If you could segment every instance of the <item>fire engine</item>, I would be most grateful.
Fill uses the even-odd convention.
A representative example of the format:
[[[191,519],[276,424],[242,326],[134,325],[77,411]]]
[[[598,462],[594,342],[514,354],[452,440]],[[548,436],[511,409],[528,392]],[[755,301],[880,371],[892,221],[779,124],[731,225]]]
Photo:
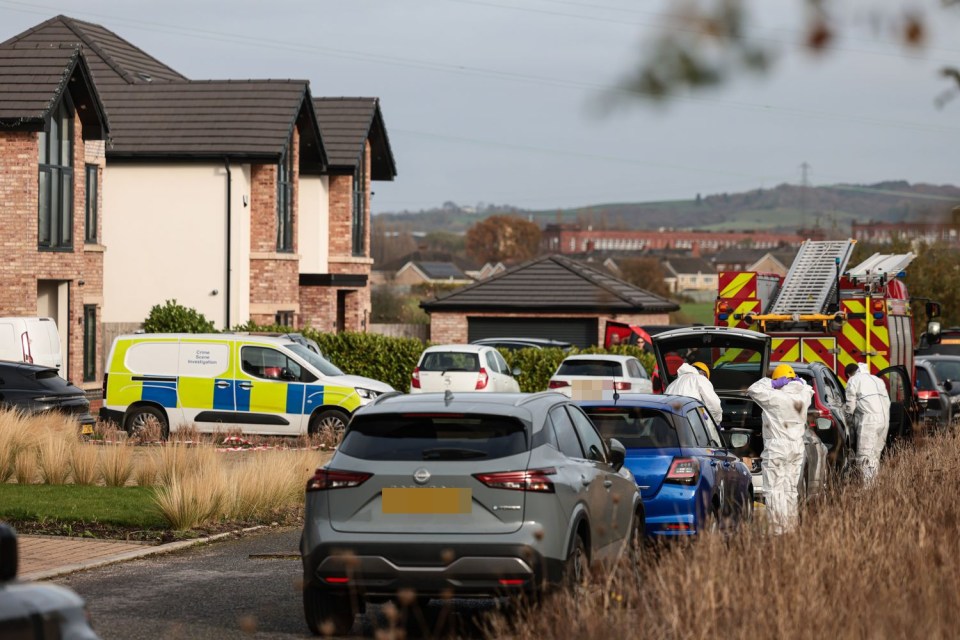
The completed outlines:
[[[904,409],[904,423],[910,423],[915,407],[911,382],[914,371],[914,337],[910,299],[902,277],[915,254],[875,254],[852,268],[846,268],[856,241],[807,241],[802,244],[786,276],[753,272],[720,272],[715,318],[717,325],[757,330],[772,336],[771,361],[802,362],[824,362],[846,383],[845,368],[848,364],[866,362],[873,373],[887,379],[892,402]],[[939,313],[939,305],[929,301],[926,306],[928,321]],[[737,354],[727,354],[734,361]],[[891,421],[891,431],[898,429]]]

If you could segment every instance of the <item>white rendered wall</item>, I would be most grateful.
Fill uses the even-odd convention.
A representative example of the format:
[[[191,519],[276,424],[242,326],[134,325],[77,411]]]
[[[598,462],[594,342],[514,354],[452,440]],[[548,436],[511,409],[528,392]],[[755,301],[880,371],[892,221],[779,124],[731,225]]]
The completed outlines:
[[[301,255],[299,273],[328,273],[329,239],[329,184],[327,176],[300,175],[299,190],[298,253]]]

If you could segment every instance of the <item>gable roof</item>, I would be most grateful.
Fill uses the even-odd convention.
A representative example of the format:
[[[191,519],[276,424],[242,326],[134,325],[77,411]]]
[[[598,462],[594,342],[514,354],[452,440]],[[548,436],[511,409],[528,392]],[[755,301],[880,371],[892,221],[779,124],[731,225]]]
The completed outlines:
[[[374,266],[377,271],[397,271],[409,263],[441,262],[454,264],[460,271],[474,270],[480,267],[475,262],[463,256],[443,251],[422,249],[410,253],[402,257]]]
[[[663,261],[664,267],[675,275],[688,274],[716,274],[716,266],[705,259],[700,257],[670,257]]]
[[[432,280],[466,280],[470,279],[452,262],[412,262],[410,263],[428,278]]]
[[[353,172],[356,168],[367,140],[371,142],[371,179],[389,181],[397,175],[396,167],[379,104],[379,98],[359,97],[322,97],[314,99],[313,103],[327,150],[330,169]]]
[[[42,130],[48,116],[60,103],[65,93],[69,93],[83,125],[83,139],[103,139],[109,129],[104,109],[79,46],[54,46],[42,45],[20,49],[0,49],[0,127],[27,130]]]
[[[570,259],[561,255],[548,255],[521,264],[491,278],[461,288],[435,300],[421,302],[421,307],[428,311],[482,311],[500,310],[606,312],[631,313],[650,313],[675,311],[680,308],[676,303],[636,287],[601,270]]]
[[[111,102],[114,143],[108,157],[134,159],[177,157],[203,158],[278,159],[286,146],[295,121],[300,125],[301,135],[300,155],[302,171],[320,171],[326,162],[319,128],[313,115],[308,84],[306,80],[224,80],[128,85],[123,94],[117,94]]]

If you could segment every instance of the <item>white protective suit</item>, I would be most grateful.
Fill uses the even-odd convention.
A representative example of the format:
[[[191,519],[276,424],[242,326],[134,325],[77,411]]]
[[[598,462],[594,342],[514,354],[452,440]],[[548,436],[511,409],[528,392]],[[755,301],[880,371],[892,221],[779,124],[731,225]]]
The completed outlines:
[[[762,408],[762,429],[764,448],[762,455],[762,471],[766,508],[774,533],[782,533],[792,529],[796,524],[798,513],[798,487],[801,477],[804,459],[803,435],[807,426],[807,412],[814,393],[813,389],[802,380],[794,379],[779,389],[775,389],[771,378],[763,378],[749,387],[747,394]]]
[[[856,460],[861,469],[865,482],[871,482],[877,473],[881,454],[885,444],[889,428],[890,400],[884,381],[878,377],[870,374],[868,365],[860,363],[857,371],[847,382],[845,410],[848,422],[858,433]]]
[[[713,418],[716,424],[720,425],[722,417],[722,411],[721,402],[708,378],[701,374],[699,369],[684,362],[677,370],[677,378],[665,388],[664,394],[685,396],[701,400]]]

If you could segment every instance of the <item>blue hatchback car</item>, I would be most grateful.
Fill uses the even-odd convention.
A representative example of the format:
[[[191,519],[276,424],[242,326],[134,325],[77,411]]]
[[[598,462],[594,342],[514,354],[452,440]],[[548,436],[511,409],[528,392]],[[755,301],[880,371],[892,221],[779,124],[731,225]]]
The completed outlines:
[[[684,396],[622,394],[616,399],[578,403],[590,417],[604,438],[617,438],[626,448],[625,466],[635,475],[646,511],[646,534],[654,538],[692,536],[708,527],[733,528],[752,514],[753,490],[750,471],[739,458],[725,448],[711,417],[700,401]]]

